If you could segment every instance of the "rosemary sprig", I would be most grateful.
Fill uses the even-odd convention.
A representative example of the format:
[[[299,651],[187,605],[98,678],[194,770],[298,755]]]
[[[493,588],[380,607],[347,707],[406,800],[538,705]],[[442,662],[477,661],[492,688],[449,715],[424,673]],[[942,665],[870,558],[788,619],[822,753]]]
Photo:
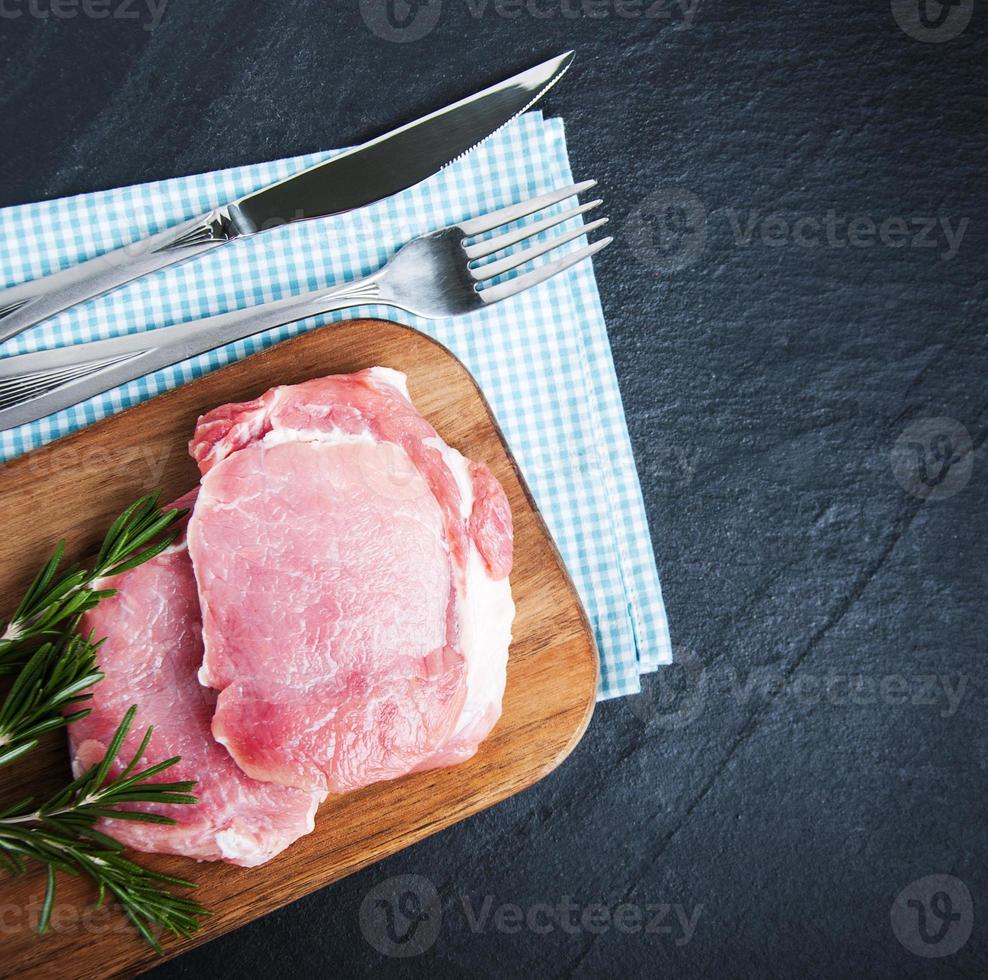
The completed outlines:
[[[109,783],[105,781],[135,718],[135,705],[126,713],[103,759],[39,807],[29,798],[0,812],[0,863],[14,875],[25,870],[25,859],[33,859],[47,865],[47,886],[38,926],[40,933],[46,932],[56,897],[56,871],[87,874],[98,885],[98,906],[108,893],[114,896],[145,940],[160,952],[160,947],[150,928],[159,926],[184,937],[192,934],[207,911],[194,900],[171,893],[162,886],[193,888],[193,883],[146,869],[121,856],[122,844],[94,827],[99,818],[122,819],[172,825],[174,820],[151,812],[117,810],[120,805],[142,802],[157,804],[192,804],[198,801],[191,793],[195,781],[159,782],[149,781],[181,760],[177,757],[137,770],[154,730],[149,727],[136,753],[121,773]]]
[[[88,569],[76,564],[60,572],[65,549],[64,542],[59,542],[52,557],[45,563],[12,616],[0,629],[0,674],[14,672],[29,658],[31,642],[69,629],[74,620],[101,600],[114,594],[114,590],[92,588],[98,579],[119,574],[154,557],[174,542],[175,534],[163,535],[186,511],[162,512],[158,505],[158,493],[140,498],[120,515],[107,532],[94,565]]]
[[[122,856],[122,844],[94,826],[102,818],[172,824],[176,821],[157,814],[117,809],[131,803],[194,804],[193,781],[162,783],[149,781],[178,762],[178,757],[138,770],[153,731],[149,727],[135,755],[116,778],[104,785],[134,720],[136,705],[126,713],[103,759],[40,806],[28,799],[0,811],[0,868],[19,875],[31,859],[46,865],[47,885],[38,931],[46,931],[56,898],[57,872],[88,875],[98,886],[97,907],[111,894],[147,942],[161,952],[151,929],[157,927],[188,937],[208,912],[192,899],[174,894],[165,887],[193,888],[193,883],[146,869]],[[156,556],[174,541],[176,533],[167,533],[186,511],[160,511],[157,494],[139,499],[112,524],[91,569],[76,565],[60,571],[65,547],[61,542],[35,579],[9,621],[0,625],[0,673],[17,675],[0,707],[0,766],[21,758],[36,747],[41,736],[89,715],[89,709],[74,707],[92,697],[90,688],[104,677],[95,660],[102,640],[76,633],[82,614],[116,591],[97,588],[97,580],[127,571]]]
[[[91,634],[88,638],[75,633],[66,633],[54,641],[45,642],[36,649],[20,670],[0,709],[0,767],[19,758],[37,746],[40,736],[84,717],[90,713],[88,709],[65,713],[69,707],[92,697],[86,690],[104,677],[96,665],[96,653],[100,644],[95,642]]]

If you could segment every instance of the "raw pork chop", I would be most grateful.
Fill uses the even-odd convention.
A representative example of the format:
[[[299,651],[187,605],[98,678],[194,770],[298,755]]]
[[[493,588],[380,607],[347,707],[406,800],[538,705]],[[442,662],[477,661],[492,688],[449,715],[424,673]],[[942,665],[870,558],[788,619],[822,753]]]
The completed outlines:
[[[204,475],[188,533],[203,612],[204,658],[200,681],[220,691],[211,731],[250,776],[287,785],[340,793],[414,770],[452,764],[471,756],[500,715],[513,608],[508,580],[512,549],[511,513],[503,490],[485,466],[469,463],[446,445],[410,402],[402,374],[377,368],[271,390],[253,402],[222,406],[201,418],[189,448]]]
[[[194,575],[185,542],[181,540],[149,562],[105,582],[119,592],[85,615],[81,628],[107,638],[98,657],[106,678],[93,688],[92,714],[70,726],[70,742],[76,776],[102,759],[118,723],[132,704],[139,706],[135,721],[111,775],[117,775],[133,754],[149,724],[155,728],[142,768],[178,754],[183,760],[157,777],[157,781],[198,780],[196,805],[138,806],[176,819],[177,825],[162,825],[122,820],[102,821],[101,828],[125,844],[143,851],[184,855],[202,860],[223,860],[249,867],[264,863],[314,827],[314,811],[323,796],[248,778],[210,733],[217,693],[199,685],[196,674],[202,659],[201,621]],[[187,496],[177,506],[190,506],[194,495]]]

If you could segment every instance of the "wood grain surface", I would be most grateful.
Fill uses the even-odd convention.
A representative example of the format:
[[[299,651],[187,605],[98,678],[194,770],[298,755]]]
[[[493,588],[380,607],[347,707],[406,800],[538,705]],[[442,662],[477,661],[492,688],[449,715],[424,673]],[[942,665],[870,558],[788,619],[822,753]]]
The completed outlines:
[[[253,398],[272,386],[381,364],[406,372],[413,401],[447,441],[470,457],[487,462],[507,490],[515,520],[515,561],[512,582],[517,608],[503,716],[474,759],[458,767],[410,776],[329,800],[321,808],[314,831],[264,867],[251,870],[159,856],[140,858],[149,866],[200,882],[196,897],[215,913],[192,941],[162,937],[166,958],[238,927],[524,789],[556,767],[576,745],[592,714],[597,680],[597,657],[593,638],[579,600],[485,400],[467,370],[447,350],[416,331],[388,322],[362,320],[324,327],[229,366],[0,467],[0,609],[9,613],[34,572],[61,537],[71,558],[92,553],[112,518],[138,495],[159,487],[168,501],[196,484],[198,473],[185,448],[198,415],[220,403]],[[61,875],[58,904],[48,936],[34,935],[44,878],[36,869],[20,880],[0,880],[0,976],[24,978],[128,977],[159,961],[114,908],[93,911],[90,884]],[[0,801],[54,789],[69,776],[64,736],[54,736],[26,760],[0,771]]]

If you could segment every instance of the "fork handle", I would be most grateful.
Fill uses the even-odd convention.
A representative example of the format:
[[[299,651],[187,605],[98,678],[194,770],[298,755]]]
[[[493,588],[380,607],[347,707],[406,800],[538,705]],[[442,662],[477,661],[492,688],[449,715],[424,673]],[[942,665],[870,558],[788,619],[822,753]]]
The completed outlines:
[[[266,330],[339,309],[384,301],[377,289],[379,274],[329,290],[320,290],[247,309],[116,338],[0,359],[0,399],[6,390],[8,403],[14,386],[22,382],[39,394],[19,400],[0,410],[0,431],[39,419],[133,380],[197,355]],[[60,383],[58,377],[66,372],[84,370],[87,364],[93,364],[93,370]],[[54,386],[45,391],[45,375],[51,374]]]
[[[0,343],[40,322],[84,301],[97,297],[147,274],[187,260],[226,243],[235,235],[225,210],[218,209],[151,236],[49,275],[0,291]]]

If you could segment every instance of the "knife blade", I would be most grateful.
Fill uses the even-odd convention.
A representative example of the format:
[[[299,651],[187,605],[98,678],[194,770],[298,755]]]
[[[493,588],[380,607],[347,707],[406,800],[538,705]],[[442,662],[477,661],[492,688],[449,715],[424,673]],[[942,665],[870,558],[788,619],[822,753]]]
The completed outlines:
[[[0,291],[0,343],[58,313],[150,273],[189,260],[236,239],[264,232],[274,226],[337,214],[381,200],[421,182],[465,154],[538,101],[567,70],[575,56],[571,50],[322,163],[157,234],[53,274]]]

